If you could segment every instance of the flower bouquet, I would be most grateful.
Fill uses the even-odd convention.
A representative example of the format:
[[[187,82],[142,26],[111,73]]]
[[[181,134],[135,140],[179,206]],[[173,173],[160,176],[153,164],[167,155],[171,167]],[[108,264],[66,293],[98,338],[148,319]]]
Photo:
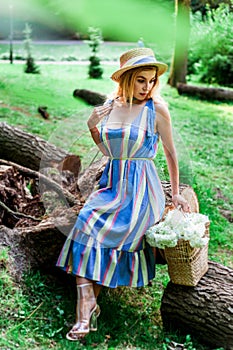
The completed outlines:
[[[184,213],[177,209],[169,211],[164,220],[148,229],[146,233],[146,239],[149,245],[162,249],[164,249],[165,258],[168,264],[168,271],[172,282],[178,284],[193,286],[197,284],[200,279],[208,269],[208,253],[209,231],[209,220],[207,216],[199,213]]]

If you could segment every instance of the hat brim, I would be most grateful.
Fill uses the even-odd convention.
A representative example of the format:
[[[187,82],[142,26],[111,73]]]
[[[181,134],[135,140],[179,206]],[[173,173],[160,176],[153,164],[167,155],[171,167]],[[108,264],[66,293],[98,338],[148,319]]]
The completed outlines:
[[[129,70],[135,69],[140,67],[144,67],[148,66],[153,67],[158,67],[158,74],[159,76],[163,74],[167,71],[168,67],[167,64],[161,62],[157,62],[155,63],[145,63],[132,66],[125,67],[118,70],[111,75],[111,79],[116,82],[119,82],[122,75],[124,73]]]

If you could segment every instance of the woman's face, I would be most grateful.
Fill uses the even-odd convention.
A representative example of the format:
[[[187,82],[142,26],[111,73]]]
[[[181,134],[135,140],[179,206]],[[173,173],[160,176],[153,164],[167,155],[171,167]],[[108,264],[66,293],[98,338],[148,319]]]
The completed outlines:
[[[150,69],[152,70],[144,70],[137,74],[134,85],[133,96],[136,99],[140,101],[142,101],[146,99],[149,93],[154,86],[156,79],[155,75],[156,75],[155,69]]]

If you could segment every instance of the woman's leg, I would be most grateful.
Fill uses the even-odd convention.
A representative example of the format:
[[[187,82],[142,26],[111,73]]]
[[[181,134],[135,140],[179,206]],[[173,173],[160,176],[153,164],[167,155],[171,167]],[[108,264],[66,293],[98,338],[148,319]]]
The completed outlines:
[[[97,284],[97,283],[94,282],[93,284],[94,292],[96,299],[97,299],[99,295],[102,288],[102,286]]]
[[[93,283],[93,287],[96,300],[97,299],[99,295],[102,288],[102,286],[97,284],[96,282],[93,282],[85,278],[81,277],[78,277],[77,275],[76,280],[76,284],[78,285],[88,283]]]
[[[97,330],[96,322],[100,312],[99,308],[97,304],[93,286],[93,282],[85,278],[80,277],[76,277],[77,293],[76,319],[76,323],[72,328],[67,334],[67,339],[74,341],[76,341],[84,337],[91,330]]]

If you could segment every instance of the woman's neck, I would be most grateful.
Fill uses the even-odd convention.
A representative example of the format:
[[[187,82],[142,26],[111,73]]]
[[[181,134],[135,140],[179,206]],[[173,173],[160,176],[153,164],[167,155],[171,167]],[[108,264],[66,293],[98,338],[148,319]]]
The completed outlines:
[[[136,99],[138,98],[133,97],[132,102],[132,104],[138,104],[139,105],[144,103],[147,99],[142,100]],[[129,103],[129,99],[127,102]]]
[[[137,98],[133,97],[132,102],[134,104],[139,104],[143,102],[143,101],[138,100]]]

